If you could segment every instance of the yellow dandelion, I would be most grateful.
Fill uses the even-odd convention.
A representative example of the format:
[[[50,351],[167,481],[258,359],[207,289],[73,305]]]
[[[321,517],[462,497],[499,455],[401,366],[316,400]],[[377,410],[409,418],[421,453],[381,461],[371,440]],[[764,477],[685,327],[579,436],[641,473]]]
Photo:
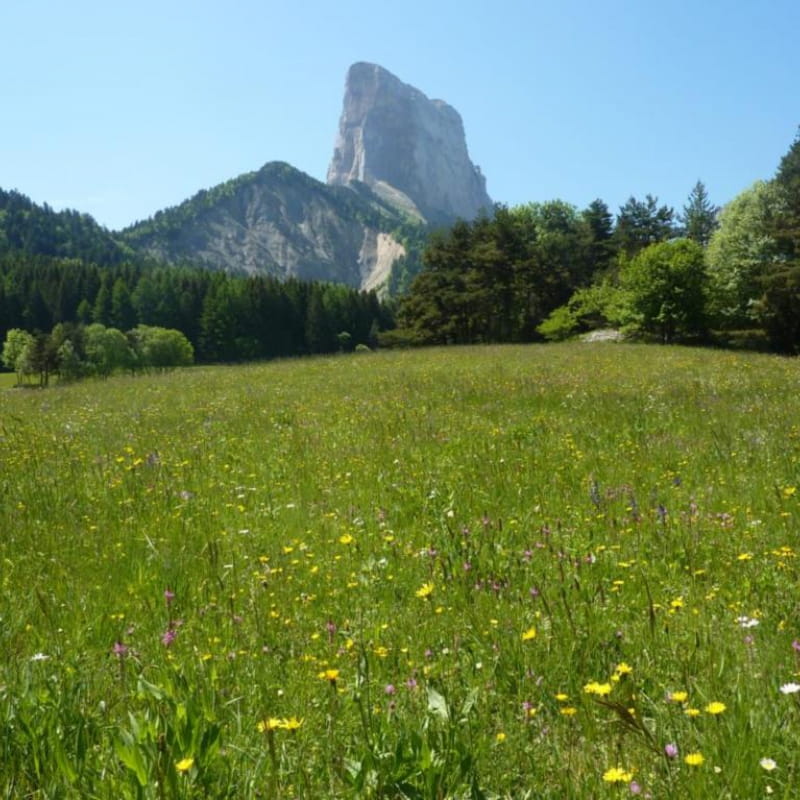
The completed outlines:
[[[193,767],[194,763],[194,757],[186,757],[175,763],[175,767],[178,772],[183,773],[187,772]]]
[[[282,726],[285,730],[294,731],[298,730],[302,725],[304,720],[293,716],[282,720]]]
[[[257,728],[260,733],[263,733],[282,728],[282,720],[278,718],[266,718],[257,722]]]
[[[537,632],[535,627],[531,627],[522,633],[522,641],[528,641],[532,640],[536,638]]]
[[[603,781],[611,783],[626,783],[631,781],[633,776],[632,772],[619,767],[611,767],[603,775]]]
[[[721,714],[726,710],[726,706],[724,703],[717,701],[713,701],[708,704],[705,708],[706,713],[713,715],[717,715]]]
[[[426,583],[415,592],[416,597],[421,598],[426,598],[430,596],[433,592],[435,587],[433,583]]]
[[[700,752],[688,753],[684,758],[684,762],[688,765],[691,766],[699,766],[703,764],[705,760],[703,755]]]
[[[584,685],[583,689],[585,693],[601,696],[606,696],[610,694],[612,689],[611,683],[601,683],[593,681]]]
[[[564,702],[568,700],[569,698],[568,694],[562,693],[558,693],[555,695],[555,699],[560,702]]]
[[[347,545],[351,544],[354,540],[353,536],[349,534],[343,534],[338,540],[340,544]]]
[[[688,692],[681,690],[677,691],[668,693],[668,699],[673,702],[680,703],[685,703],[688,699]]]
[[[570,717],[577,714],[577,708],[570,706],[565,706],[560,709],[560,714]]]
[[[696,717],[700,715],[700,710],[696,708],[687,708],[684,712],[687,716],[692,717]]]
[[[500,743],[504,742],[507,738],[505,733],[503,732],[498,732],[496,735],[496,740],[499,744]]]
[[[323,671],[318,674],[318,678],[332,682],[335,682],[338,678],[340,673],[341,672],[337,669],[330,668]]]
[[[623,676],[631,674],[633,670],[631,666],[625,662],[622,662],[617,665],[615,669],[615,673],[619,676]]]

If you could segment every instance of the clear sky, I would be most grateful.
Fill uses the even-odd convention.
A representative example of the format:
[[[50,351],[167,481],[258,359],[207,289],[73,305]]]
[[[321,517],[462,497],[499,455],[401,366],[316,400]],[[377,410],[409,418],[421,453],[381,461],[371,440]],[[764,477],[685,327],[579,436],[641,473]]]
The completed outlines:
[[[363,0],[139,0],[134,4],[105,0],[4,0],[0,7],[0,188],[19,190],[37,202],[87,212],[112,229],[120,228],[234,176],[280,159],[324,181],[336,134],[347,67],[355,61],[374,61],[431,97],[446,100],[462,114],[470,155],[485,174],[491,198],[509,205],[560,198],[582,208],[599,196],[615,213],[630,195],[653,194],[679,211],[696,180],[703,179],[713,202],[722,205],[759,178],[771,178],[800,125],[800,2],[796,0],[605,0],[536,0],[367,2]]]

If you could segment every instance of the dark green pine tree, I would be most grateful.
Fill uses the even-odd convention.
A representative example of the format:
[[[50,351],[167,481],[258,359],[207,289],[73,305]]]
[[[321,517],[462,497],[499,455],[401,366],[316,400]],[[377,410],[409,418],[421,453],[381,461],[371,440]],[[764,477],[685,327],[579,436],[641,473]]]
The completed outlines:
[[[109,285],[108,275],[106,273],[103,278],[92,308],[92,322],[99,323],[108,326],[111,322],[112,298],[112,291]]]
[[[698,180],[691,192],[679,220],[682,224],[685,237],[697,242],[705,247],[710,240],[711,236],[718,225],[718,216],[719,208],[710,202],[706,188],[702,181]]]
[[[126,283],[122,278],[117,278],[113,285],[111,296],[111,308],[110,315],[111,325],[122,331],[128,331],[132,329],[136,326],[136,312],[132,303],[130,292]]]
[[[603,271],[608,267],[616,252],[616,248],[613,239],[613,217],[606,203],[597,198],[582,212],[582,217],[588,228],[590,238],[588,248],[588,257],[592,274]]]
[[[631,196],[621,208],[617,217],[615,236],[620,249],[631,257],[651,244],[669,240],[675,235],[674,210],[666,205],[658,206],[657,198],[648,194],[643,202]]]
[[[778,257],[762,276],[764,292],[758,307],[761,321],[774,346],[783,352],[800,353],[800,131],[796,137],[788,152],[782,158],[774,180],[781,196],[781,202],[776,214],[772,233],[777,245]]]

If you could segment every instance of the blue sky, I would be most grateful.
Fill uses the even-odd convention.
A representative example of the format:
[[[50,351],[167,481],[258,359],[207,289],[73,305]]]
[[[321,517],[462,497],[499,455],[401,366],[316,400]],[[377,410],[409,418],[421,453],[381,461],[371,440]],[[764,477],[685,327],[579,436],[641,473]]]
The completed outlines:
[[[771,178],[800,125],[800,4],[795,0],[662,2],[609,0],[461,2],[405,0],[401,3],[246,0],[138,0],[137,4],[92,0],[9,2],[0,5],[0,188],[19,190],[38,202],[88,212],[109,228],[120,228],[209,187],[274,160],[284,160],[324,181],[337,129],[347,66],[356,61],[377,62],[430,97],[445,99],[462,114],[471,158],[482,167],[492,199],[512,205],[559,198],[583,208],[599,196],[615,211],[631,195],[653,194],[679,211],[696,180],[703,179],[714,203],[724,204],[759,178]]]

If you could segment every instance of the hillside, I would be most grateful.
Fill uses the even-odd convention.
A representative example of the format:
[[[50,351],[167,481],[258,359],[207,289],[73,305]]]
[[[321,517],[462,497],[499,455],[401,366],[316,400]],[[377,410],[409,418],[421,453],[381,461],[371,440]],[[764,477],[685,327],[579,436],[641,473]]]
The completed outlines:
[[[177,207],[158,212],[149,220],[135,224],[120,234],[130,248],[166,263],[190,261],[218,270],[337,282],[356,287],[371,288],[385,281],[389,265],[406,252],[398,232],[411,224],[408,218],[362,185],[356,189],[328,186],[283,162],[271,162],[262,168],[195,195]]]

